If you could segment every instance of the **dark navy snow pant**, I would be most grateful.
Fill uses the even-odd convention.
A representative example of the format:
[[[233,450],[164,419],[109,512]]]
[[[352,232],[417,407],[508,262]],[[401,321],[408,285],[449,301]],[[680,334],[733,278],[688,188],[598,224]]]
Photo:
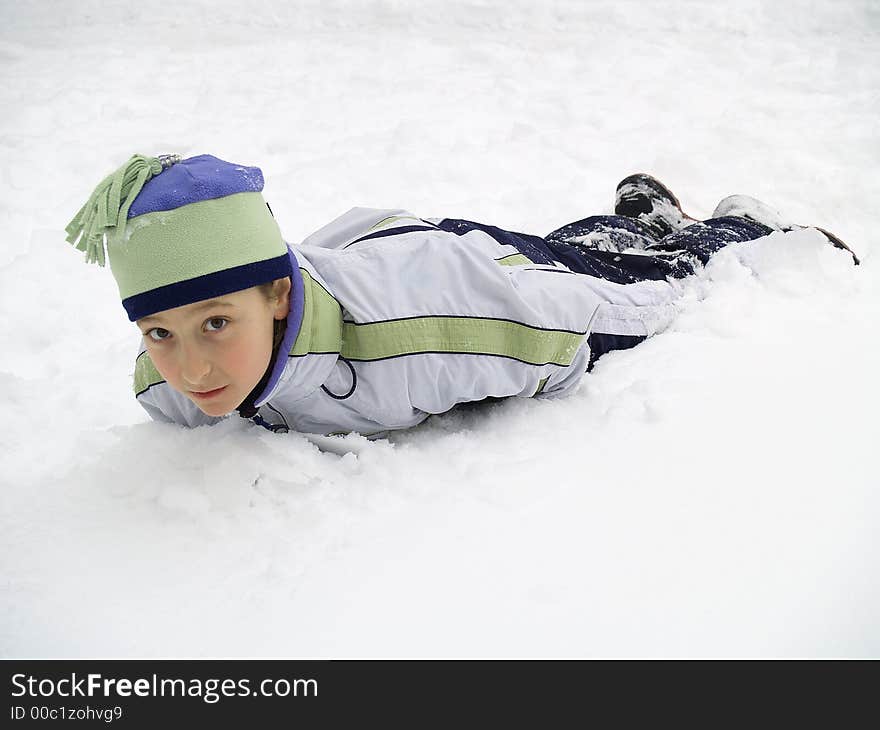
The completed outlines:
[[[544,237],[508,231],[496,227],[460,219],[445,219],[438,224],[441,228],[461,235],[475,228],[484,231],[500,242],[512,245],[535,263],[548,264],[559,261],[573,271],[586,274],[620,284],[685,277],[694,273],[697,266],[707,263],[712,254],[732,243],[753,240],[769,234],[773,229],[744,218],[729,216],[694,223],[659,239],[648,226],[636,219],[617,215],[601,215],[588,217],[561,227]],[[588,337],[591,350],[590,368],[598,357],[612,350],[629,348],[641,342],[645,337],[594,332]],[[638,249],[640,253],[620,253],[627,248]]]

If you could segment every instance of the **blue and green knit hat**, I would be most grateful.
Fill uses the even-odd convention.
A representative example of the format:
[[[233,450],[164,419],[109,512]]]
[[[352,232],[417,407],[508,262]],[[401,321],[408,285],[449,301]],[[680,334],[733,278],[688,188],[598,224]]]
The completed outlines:
[[[106,255],[131,322],[163,310],[238,291],[292,274],[288,249],[261,193],[264,182],[260,168],[233,164],[205,154],[181,160],[177,154],[152,157],[133,155],[127,163],[103,180],[67,227],[67,240],[86,253],[86,261],[104,265]]]

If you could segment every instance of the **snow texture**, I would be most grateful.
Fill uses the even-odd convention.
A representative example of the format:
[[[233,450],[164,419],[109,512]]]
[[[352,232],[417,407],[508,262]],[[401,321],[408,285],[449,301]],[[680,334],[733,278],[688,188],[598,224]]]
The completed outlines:
[[[69,2],[0,3],[0,224],[4,233],[0,250],[0,656],[292,656],[877,656],[880,652],[880,496],[876,468],[880,374],[877,205],[880,194],[880,5],[876,2],[739,2],[327,1]],[[373,443],[354,434],[320,449],[300,434],[276,435],[238,419],[190,431],[149,421],[129,391],[138,334],[124,316],[109,271],[89,266],[64,242],[63,228],[98,180],[133,153],[204,153],[263,168],[268,199],[287,239],[296,242],[352,206],[403,207],[423,216],[460,217],[540,234],[586,215],[611,212],[614,186],[626,174],[647,170],[669,185],[692,216],[706,217],[726,194],[753,194],[800,223],[822,225],[854,246],[864,263],[857,268],[810,229],[724,250],[685,290],[679,315],[670,329],[631,351],[608,354],[571,399],[552,401],[514,400],[436,417],[418,429]]]

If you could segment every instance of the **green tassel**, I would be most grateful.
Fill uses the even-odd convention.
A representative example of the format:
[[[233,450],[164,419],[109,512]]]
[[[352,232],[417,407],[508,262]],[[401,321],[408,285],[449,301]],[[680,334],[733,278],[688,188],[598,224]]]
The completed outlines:
[[[96,262],[101,266],[105,266],[105,240],[118,241],[124,230],[130,206],[147,181],[181,158],[177,156],[148,157],[134,154],[126,163],[99,183],[88,200],[66,227],[67,240],[79,250],[85,251],[87,264]]]

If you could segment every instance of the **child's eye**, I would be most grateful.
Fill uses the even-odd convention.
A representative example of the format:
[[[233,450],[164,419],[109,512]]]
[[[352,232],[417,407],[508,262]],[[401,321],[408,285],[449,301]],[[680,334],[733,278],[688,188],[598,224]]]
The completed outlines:
[[[161,341],[167,339],[171,333],[167,330],[163,328],[153,328],[146,333],[148,337],[154,341]]]
[[[211,331],[216,331],[221,329],[226,326],[229,321],[223,318],[217,317],[216,318],[212,318],[206,321],[205,326],[206,330]]]

